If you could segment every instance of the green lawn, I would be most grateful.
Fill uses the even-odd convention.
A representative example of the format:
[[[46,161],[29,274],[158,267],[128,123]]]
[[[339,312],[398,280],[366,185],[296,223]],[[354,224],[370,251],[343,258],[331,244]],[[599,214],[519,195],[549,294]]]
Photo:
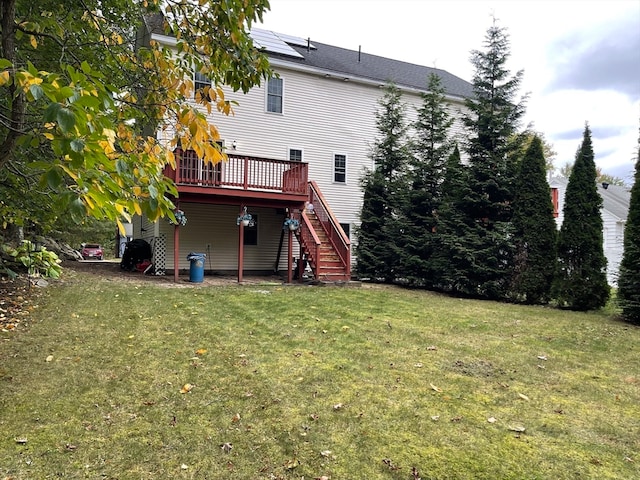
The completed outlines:
[[[152,283],[119,282],[81,273],[76,273],[48,288],[28,327],[0,334],[0,479],[306,479],[440,479],[640,479],[640,328],[615,321],[608,312],[581,313],[450,298],[426,292],[380,287],[347,288],[258,285],[180,288]]]

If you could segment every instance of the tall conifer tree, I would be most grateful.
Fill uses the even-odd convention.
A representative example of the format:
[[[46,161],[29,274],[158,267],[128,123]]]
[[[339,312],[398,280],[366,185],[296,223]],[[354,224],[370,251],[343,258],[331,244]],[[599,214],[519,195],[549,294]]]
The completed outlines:
[[[548,303],[553,279],[556,256],[556,240],[557,236],[556,223],[553,216],[553,207],[550,194],[550,188],[546,179],[546,163],[543,152],[543,144],[539,136],[534,136],[519,166],[516,182],[513,219],[515,247],[514,271],[511,296],[517,301],[529,304]]]
[[[603,223],[601,215],[602,199],[597,191],[596,180],[596,170],[590,129],[586,124],[582,143],[576,155],[576,159],[569,180],[566,192],[563,212],[564,218],[558,238],[558,262],[552,291],[560,307],[583,311],[601,308],[605,305],[609,297],[609,288],[606,276],[606,259],[603,249]]]
[[[452,143],[449,138],[449,131],[453,123],[453,119],[447,110],[445,102],[445,90],[438,75],[430,74],[428,81],[427,92],[422,94],[422,105],[417,109],[418,116],[413,125],[416,133],[412,147],[413,155],[410,162],[411,167],[407,175],[408,191],[403,209],[406,225],[402,232],[403,246],[401,259],[403,276],[413,283],[428,287],[432,286],[434,274],[431,258],[434,247],[436,224],[436,215],[440,205],[442,181],[445,163],[452,150]]]
[[[407,138],[406,106],[401,100],[401,92],[395,85],[390,84],[385,87],[384,95],[379,102],[379,108],[376,113],[376,123],[379,135],[372,147],[370,156],[374,163],[374,170],[366,174],[361,181],[364,192],[363,204],[360,217],[361,223],[357,231],[358,243],[356,247],[358,276],[389,282],[393,282],[398,274],[400,250],[398,243],[399,233],[402,229],[402,221],[401,209],[406,191],[405,179],[407,165],[410,155]]]
[[[510,140],[516,132],[521,118],[524,113],[524,101],[516,98],[523,74],[522,70],[511,76],[506,66],[510,53],[510,44],[505,30],[494,23],[488,30],[485,39],[486,51],[473,51],[471,60],[476,70],[472,79],[474,96],[465,102],[470,112],[463,119],[469,133],[466,149],[469,159],[469,193],[464,199],[462,210],[468,215],[466,233],[459,241],[465,251],[472,252],[467,258],[466,275],[471,292],[461,292],[483,298],[504,299],[508,297],[509,279],[513,265],[512,218],[512,207],[517,159],[517,146]]]
[[[638,155],[635,166],[634,183],[631,190],[631,197],[624,235],[624,250],[620,268],[618,283],[618,296],[624,318],[633,323],[640,325],[640,138],[639,141]]]
[[[468,168],[461,163],[460,152],[457,145],[445,164],[444,177],[441,190],[442,196],[437,216],[436,237],[430,263],[434,272],[433,285],[436,289],[451,293],[468,296],[477,296],[477,289],[475,284],[468,276],[469,269],[468,264],[472,262],[475,255],[474,247],[467,242],[461,243],[460,239],[470,237],[470,218],[464,210],[465,206],[464,200],[469,193],[468,178]]]

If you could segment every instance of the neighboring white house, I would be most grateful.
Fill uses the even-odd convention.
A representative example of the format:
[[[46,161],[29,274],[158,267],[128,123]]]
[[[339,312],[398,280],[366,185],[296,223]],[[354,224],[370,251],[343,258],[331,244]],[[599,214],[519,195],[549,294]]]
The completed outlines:
[[[451,114],[456,118],[451,135],[462,135],[463,127],[459,117],[466,97],[473,95],[470,83],[445,71],[422,66],[263,30],[254,29],[252,34],[255,44],[265,50],[277,75],[245,94],[228,91],[225,98],[239,102],[232,116],[226,117],[214,112],[208,120],[217,126],[230,161],[214,168],[204,166],[185,152],[178,155],[178,185],[180,208],[189,220],[180,230],[179,247],[172,227],[164,220],[154,225],[138,221],[136,237],[142,236],[162,246],[153,248],[165,260],[167,270],[188,268],[187,253],[193,250],[212,254],[206,263],[206,270],[230,272],[244,267],[247,271],[262,272],[288,268],[286,251],[291,240],[294,256],[301,252],[309,257],[313,268],[316,261],[308,242],[326,243],[322,238],[316,239],[310,231],[315,229],[301,215],[305,201],[326,203],[326,215],[339,225],[338,232],[330,232],[330,221],[324,221],[323,227],[330,240],[352,235],[354,225],[358,224],[363,195],[360,183],[363,174],[374,166],[368,152],[377,135],[375,113],[387,82],[393,82],[400,88],[407,106],[407,122],[414,120],[431,72],[440,75]],[[258,219],[249,245],[245,238],[240,242],[236,216],[245,208]],[[167,45],[176,43],[161,30],[161,17],[153,16],[146,19],[145,41],[154,40]],[[281,237],[283,219],[290,215],[298,216],[302,224],[294,239]],[[285,185],[293,174],[305,184],[292,189]],[[197,76],[194,81],[204,83],[208,79]],[[254,181],[246,176],[255,174],[261,177]],[[307,192],[307,181],[315,187]],[[231,177],[245,174],[245,180]],[[320,218],[323,208],[315,208]]]
[[[603,222],[603,245],[604,253],[607,259],[607,278],[610,285],[617,285],[618,275],[620,262],[622,258],[624,246],[624,229],[630,204],[630,191],[629,187],[613,185],[604,183],[596,185],[603,202],[601,210],[601,214]],[[554,212],[559,229],[564,219],[564,201],[568,180],[563,177],[553,177],[549,182],[552,192],[552,200],[554,204]]]

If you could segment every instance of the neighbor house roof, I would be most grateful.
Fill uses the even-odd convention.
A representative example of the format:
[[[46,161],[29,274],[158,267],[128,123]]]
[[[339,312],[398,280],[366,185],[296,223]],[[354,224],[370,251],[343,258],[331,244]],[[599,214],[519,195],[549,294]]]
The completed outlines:
[[[425,91],[427,87],[429,74],[434,73],[441,77],[442,85],[447,95],[463,98],[473,97],[473,87],[470,83],[444,70],[424,66],[392,59],[356,50],[352,50],[265,30],[253,28],[251,33],[257,46],[262,46],[270,58],[305,67],[332,75],[341,76],[347,79],[361,79],[381,84],[392,82],[401,87]],[[162,14],[147,15],[144,20],[147,31],[157,35],[165,35]],[[258,38],[267,42],[256,41]],[[283,48],[278,47],[279,42]]]
[[[630,187],[614,185],[608,185],[606,190],[602,184],[598,184],[598,190],[603,199],[603,208],[622,221],[626,221],[630,204]]]
[[[597,184],[597,189],[603,201],[603,209],[615,217],[620,221],[626,221],[630,204],[630,188],[626,186],[621,186],[608,184],[606,189],[603,184]],[[563,177],[553,177],[549,182],[551,187],[562,187],[565,191],[569,181]]]

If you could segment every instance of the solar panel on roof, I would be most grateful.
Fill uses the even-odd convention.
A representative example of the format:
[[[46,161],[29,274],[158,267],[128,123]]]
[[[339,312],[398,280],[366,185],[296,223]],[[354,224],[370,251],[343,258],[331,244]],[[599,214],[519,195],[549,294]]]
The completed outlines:
[[[304,58],[302,55],[288,45],[285,41],[280,38],[273,32],[265,30],[252,29],[250,33],[254,42],[258,48],[264,49],[268,52],[281,54],[298,58]]]
[[[317,48],[306,39],[299,37],[278,33],[272,32],[276,35],[282,40],[288,44],[313,49]]]

